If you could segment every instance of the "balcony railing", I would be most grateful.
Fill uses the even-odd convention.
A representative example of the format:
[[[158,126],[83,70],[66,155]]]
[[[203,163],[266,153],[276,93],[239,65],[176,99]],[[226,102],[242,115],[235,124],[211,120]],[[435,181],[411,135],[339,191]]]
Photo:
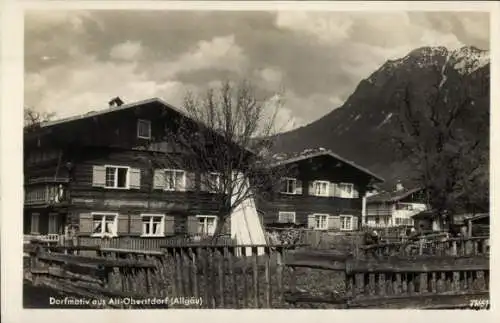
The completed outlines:
[[[24,235],[24,243],[29,243],[35,241],[50,243],[58,243],[62,237],[58,234],[57,234],[35,235],[31,234],[32,235]]]
[[[38,205],[44,205],[48,204],[50,205],[62,203],[66,200],[66,187],[61,184],[47,184],[45,185],[41,185],[26,187],[25,190],[24,204],[29,206]]]

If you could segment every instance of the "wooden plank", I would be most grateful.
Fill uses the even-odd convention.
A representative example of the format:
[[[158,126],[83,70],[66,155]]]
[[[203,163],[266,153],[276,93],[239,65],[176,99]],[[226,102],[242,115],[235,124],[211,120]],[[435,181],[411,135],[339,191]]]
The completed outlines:
[[[254,298],[255,308],[260,308],[259,299],[259,281],[258,260],[258,248],[256,247],[252,247],[252,262],[253,282],[253,286]]]
[[[148,267],[151,268],[155,266],[154,263],[147,261],[141,261],[121,259],[109,259],[97,257],[90,257],[75,255],[71,255],[55,253],[51,253],[49,254],[43,254],[38,256],[39,260],[44,261],[57,262],[62,263],[75,264],[83,266],[87,265],[88,266],[115,267],[129,267],[144,268]]]
[[[224,247],[224,252],[228,261],[228,269],[230,281],[231,294],[232,304],[235,309],[239,308],[239,304],[237,292],[237,282],[236,277],[234,271],[233,259],[234,257],[235,249],[233,248]]]
[[[269,247],[265,247],[264,249],[265,253],[265,282],[266,286],[265,295],[265,307],[267,308],[271,308],[272,291],[271,280],[271,263],[270,265],[271,257],[271,252]]]
[[[277,262],[277,266],[276,271],[278,290],[278,297],[280,305],[282,304],[283,300],[283,274],[284,264],[283,253],[283,249],[279,247],[276,248]]]
[[[248,288],[247,275],[247,262],[246,260],[248,255],[247,254],[247,248],[235,247],[240,249],[242,255],[245,260],[246,261],[243,261],[242,275],[243,283],[243,308],[247,308],[250,295]]]
[[[198,270],[198,259],[199,253],[197,249],[189,248],[189,254],[191,258],[192,264],[191,269],[192,267],[191,273],[193,285],[193,296],[196,298],[200,297],[199,296],[199,291]]]
[[[209,306],[211,285],[210,287],[209,284],[209,261],[208,259],[209,257],[207,248],[198,247],[197,249],[203,252],[203,254],[201,258],[203,274],[204,298],[204,303],[208,306]]]
[[[225,306],[225,291],[224,287],[225,285],[224,264],[224,257],[223,248],[218,247],[220,248],[216,248],[217,256],[217,260],[218,280],[219,284],[218,285],[219,288],[220,302],[221,307],[224,308]]]

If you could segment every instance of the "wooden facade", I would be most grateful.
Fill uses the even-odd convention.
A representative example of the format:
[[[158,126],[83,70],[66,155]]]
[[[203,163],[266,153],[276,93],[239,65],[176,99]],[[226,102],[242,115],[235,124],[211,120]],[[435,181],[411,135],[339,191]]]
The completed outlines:
[[[285,167],[282,186],[259,201],[258,208],[262,211],[264,224],[271,227],[286,222],[309,228],[323,230],[335,230],[350,231],[358,229],[362,211],[362,199],[370,185],[375,181],[381,181],[381,179],[337,157],[328,151],[322,151],[279,162],[277,167]],[[290,185],[295,186],[293,191],[288,191],[287,183],[294,182]]]
[[[166,191],[166,183],[162,175],[169,162],[176,159],[172,144],[165,136],[165,127],[174,127],[182,114],[160,100],[154,99],[123,107],[119,107],[70,119],[47,124],[25,134],[24,162],[25,184],[24,234],[68,234],[74,232],[80,236],[95,236],[96,223],[102,218],[102,232],[114,236],[141,236],[145,238],[183,234],[197,234],[200,225],[210,225],[217,214],[219,197],[204,188],[200,178],[206,175],[187,168],[177,173],[182,181],[181,187]],[[149,124],[147,138],[141,138],[138,128],[140,122]],[[169,159],[161,160],[164,155],[169,153]],[[203,220],[211,223],[200,224]],[[230,223],[226,223],[226,229],[230,227]],[[182,161],[180,154],[177,161]]]

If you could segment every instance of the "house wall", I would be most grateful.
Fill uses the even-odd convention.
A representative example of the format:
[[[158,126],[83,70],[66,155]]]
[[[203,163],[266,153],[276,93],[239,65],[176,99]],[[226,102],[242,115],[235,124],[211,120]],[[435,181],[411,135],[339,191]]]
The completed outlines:
[[[332,229],[342,229],[340,216],[352,216],[351,230],[356,230],[361,217],[362,209],[362,198],[369,180],[359,171],[329,157],[321,156],[296,163],[288,166],[289,171],[285,172],[287,177],[297,178],[299,189],[296,194],[287,194],[276,192],[266,195],[267,198],[258,201],[257,205],[259,210],[263,213],[263,221],[266,226],[271,226],[279,222],[279,212],[295,212],[295,224],[315,228],[313,215],[318,214],[326,215],[328,219],[327,228]],[[329,181],[329,196],[314,196],[312,185],[313,181]],[[335,185],[341,183],[352,183],[354,191],[352,198],[341,197]]]
[[[80,235],[87,235],[92,212],[107,212],[118,213],[118,233],[122,235],[142,235],[141,214],[161,214],[166,216],[165,223],[165,235],[196,233],[196,215],[216,216],[219,207],[220,199],[217,195],[200,190],[200,175],[186,168],[186,191],[168,191],[154,187],[154,171],[161,166],[151,166],[151,160],[163,165],[167,162],[145,151],[139,151],[116,149],[88,147],[79,151],[75,158],[75,164],[69,189],[71,197],[71,210],[70,219],[71,223],[80,225]],[[140,174],[139,187],[126,189],[113,189],[94,186],[94,167],[103,165],[126,166],[139,170]],[[230,224],[229,219],[226,224],[226,229]]]

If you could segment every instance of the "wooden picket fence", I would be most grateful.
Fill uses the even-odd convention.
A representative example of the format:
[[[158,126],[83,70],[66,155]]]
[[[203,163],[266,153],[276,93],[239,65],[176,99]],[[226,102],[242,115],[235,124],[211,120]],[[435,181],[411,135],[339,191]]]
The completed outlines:
[[[286,266],[292,270],[289,289],[285,294],[285,300],[290,303],[292,307],[319,307],[323,306],[337,308],[424,308],[429,309],[462,308],[470,308],[480,304],[484,306],[489,304],[489,255],[451,256],[440,256],[392,257],[357,259],[351,255],[343,255],[320,252],[297,252],[287,258]],[[301,286],[297,282],[297,277],[313,275],[312,271],[324,271],[336,273],[346,284],[337,292],[330,290],[310,291],[311,287],[307,282]],[[304,270],[308,271],[305,275]]]
[[[25,269],[25,278],[35,285],[44,285],[63,292],[98,299],[132,298],[137,299],[153,298],[162,299],[201,299],[200,303],[190,304],[190,308],[275,308],[284,306],[283,295],[283,282],[284,260],[287,252],[300,246],[240,245],[236,246],[218,245],[200,245],[192,244],[183,246],[162,246],[162,251],[148,251],[107,248],[96,246],[61,246],[31,245],[25,246],[25,253],[30,255],[29,267]],[[130,307],[130,304],[111,304],[101,307]],[[169,304],[168,307],[186,307],[182,304]]]
[[[466,238],[460,238],[440,239],[438,237],[427,237],[399,242],[382,243],[368,246],[360,246],[357,251],[357,257],[370,255],[379,256],[397,256],[431,255],[442,256],[446,255],[455,256],[480,255],[489,254],[490,243],[489,236],[474,237]]]

